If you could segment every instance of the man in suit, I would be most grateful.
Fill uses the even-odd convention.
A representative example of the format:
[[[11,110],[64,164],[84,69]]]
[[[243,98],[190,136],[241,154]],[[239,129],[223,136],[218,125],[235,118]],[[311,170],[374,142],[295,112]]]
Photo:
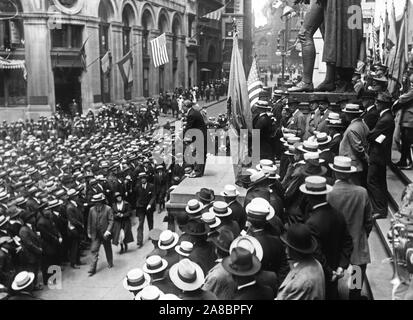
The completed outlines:
[[[229,256],[230,246],[234,239],[234,236],[231,231],[227,230],[221,230],[216,237],[211,238],[211,242],[215,245],[215,252],[217,256],[216,264],[207,274],[203,288],[204,289],[213,293],[221,300],[232,300],[236,291],[237,286],[230,273],[225,270],[222,264],[223,259]]]
[[[96,273],[96,269],[99,256],[99,250],[102,244],[103,244],[109,269],[113,267],[113,258],[112,247],[110,237],[111,237],[114,220],[112,208],[105,204],[105,197],[103,194],[99,194],[92,197],[92,201],[95,205],[90,210],[88,221],[88,233],[89,237],[92,241],[91,249],[92,257],[92,261],[88,276],[92,276]]]
[[[237,222],[241,230],[243,230],[245,226],[246,222],[246,214],[245,210],[242,205],[241,205],[237,199],[240,193],[239,192],[236,188],[235,186],[227,185],[226,187],[225,185],[225,189],[221,194],[221,196],[223,196],[225,200],[228,204],[228,208],[232,210],[232,214],[231,216],[233,220]]]
[[[291,118],[289,119],[287,123],[287,127],[284,129],[284,133],[290,133],[294,134],[302,139],[304,137],[306,130],[306,117],[301,111],[299,108],[300,103],[296,98],[290,97],[288,100],[288,106],[292,114]]]
[[[383,219],[387,217],[388,210],[387,189],[387,181],[386,170],[387,166],[391,161],[392,144],[395,127],[394,119],[390,109],[392,103],[392,99],[390,95],[386,93],[380,93],[376,100],[376,106],[379,113],[379,119],[375,127],[368,136],[368,142],[370,143],[369,162],[369,166],[367,180],[367,186],[372,202],[373,210],[375,219]]]
[[[353,104],[347,104],[344,109],[345,118],[349,125],[343,136],[340,146],[339,155],[348,157],[352,159],[352,165],[357,168],[357,173],[353,175],[354,182],[359,185],[366,187],[367,183],[368,157],[367,151],[368,145],[367,137],[369,133],[369,129],[365,122],[361,118],[363,111],[361,110],[359,105]]]
[[[223,259],[222,264],[225,270],[232,275],[235,281],[237,288],[234,296],[234,300],[274,300],[274,293],[271,288],[258,283],[255,277],[261,269],[261,263],[258,258],[249,251],[241,247],[235,247],[229,256]]]
[[[280,238],[286,244],[288,257],[293,263],[293,267],[281,285],[276,300],[325,300],[325,279],[323,269],[321,265],[313,256],[317,246],[317,241],[311,234],[311,230],[304,224],[293,224],[289,229],[287,233]]]
[[[370,130],[373,130],[375,126],[377,123],[379,116],[379,112],[378,112],[375,104],[373,103],[372,103],[365,108],[365,111],[362,117],[365,123],[366,123]]]
[[[331,186],[327,185],[327,181],[324,177],[313,176],[306,178],[305,183],[300,188],[301,192],[306,195],[309,205],[309,217],[305,223],[310,229],[313,236],[317,240],[318,244],[315,254],[316,259],[320,262],[323,267],[325,275],[326,291],[326,299],[335,301],[338,297],[338,279],[344,277],[344,271],[348,268],[353,248],[353,242],[343,215],[335,210],[327,203],[326,196],[332,190]]]
[[[70,266],[74,269],[80,269],[76,264],[80,264],[80,242],[82,238],[84,231],[84,226],[82,210],[78,201],[78,192],[72,188],[68,193],[69,200],[66,206],[66,211],[68,222],[68,228],[69,250],[69,256]]]
[[[193,152],[193,156],[195,156],[195,169],[193,173],[190,177],[193,178],[201,177],[204,175],[207,156],[208,134],[207,126],[204,120],[200,111],[196,110],[193,103],[189,101],[185,101],[183,106],[183,110],[186,115],[186,124],[184,134],[184,138],[190,139],[192,148],[193,146],[196,150],[196,156]],[[194,134],[203,136],[198,138],[193,136]],[[200,138],[201,142],[196,140]]]
[[[246,207],[247,217],[247,224],[249,227],[247,235],[251,236],[258,240],[263,250],[263,257],[261,261],[262,266],[261,270],[275,272],[280,285],[289,271],[289,267],[286,255],[285,254],[285,248],[280,239],[280,238],[269,234],[265,229],[267,222],[276,213],[271,212],[271,208],[263,201],[259,203],[258,198],[257,198]]]
[[[329,102],[327,98],[320,98],[322,99],[316,98],[318,99],[311,101],[316,105],[316,109],[311,112],[307,118],[307,123],[306,132],[304,136],[305,140],[316,134],[314,132],[327,132],[327,121],[330,111],[328,110],[329,106]]]
[[[153,230],[153,216],[155,209],[155,197],[156,197],[154,185],[147,182],[147,175],[144,173],[140,173],[139,176],[140,181],[138,183],[135,188],[136,200],[136,210],[139,221],[137,240],[137,244],[140,249],[143,245],[143,235],[145,218],[147,219],[149,230]]]
[[[28,211],[25,211],[20,214],[20,218],[24,224],[21,227],[18,233],[19,238],[21,239],[21,243],[22,249],[19,253],[19,262],[20,270],[27,270],[34,273],[35,277],[34,281],[35,287],[37,283],[39,268],[40,270],[41,259],[43,252],[41,240],[38,234],[34,230],[36,222],[34,214]],[[40,288],[39,286],[35,288]]]
[[[252,110],[253,128],[260,131],[260,159],[273,159],[274,157],[272,150],[272,138],[271,140],[272,134],[272,120],[270,115],[271,113],[271,108],[268,102],[259,100]]]
[[[350,261],[353,266],[359,267],[362,272],[362,281],[359,288],[351,289],[349,295],[350,300],[361,300],[361,294],[362,284],[364,280],[367,264],[371,263],[369,249],[368,238],[373,226],[372,209],[368,193],[366,189],[362,187],[354,185],[350,179],[351,175],[356,171],[356,168],[351,166],[351,159],[344,157],[336,157],[333,164],[329,164],[333,171],[337,180],[333,188],[332,192],[328,194],[327,199],[328,203],[336,210],[342,213],[346,220],[350,234],[353,240],[353,250]]]

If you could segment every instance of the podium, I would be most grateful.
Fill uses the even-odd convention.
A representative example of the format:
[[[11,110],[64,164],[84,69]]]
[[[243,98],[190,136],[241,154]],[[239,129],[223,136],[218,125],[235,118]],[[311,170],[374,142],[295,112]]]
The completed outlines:
[[[188,201],[193,199],[197,199],[196,194],[202,188],[207,188],[213,190],[215,194],[215,201],[224,201],[224,197],[220,195],[223,190],[224,192],[225,185],[235,185],[236,180],[235,173],[235,166],[232,157],[214,156],[209,156],[206,164],[205,173],[203,177],[191,179],[192,178],[185,178],[175,190],[171,192],[170,201],[166,204],[166,208],[169,214],[175,215],[184,211]],[[243,204],[247,191],[246,189],[236,186],[240,193],[238,199],[242,205]]]

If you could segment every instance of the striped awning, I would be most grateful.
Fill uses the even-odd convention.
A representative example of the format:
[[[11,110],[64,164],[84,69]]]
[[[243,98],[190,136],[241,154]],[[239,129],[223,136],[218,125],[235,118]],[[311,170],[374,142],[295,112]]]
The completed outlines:
[[[25,62],[24,60],[11,60],[5,59],[0,57],[0,69],[7,70],[14,70],[19,69],[23,70],[25,80],[27,77],[27,72]]]

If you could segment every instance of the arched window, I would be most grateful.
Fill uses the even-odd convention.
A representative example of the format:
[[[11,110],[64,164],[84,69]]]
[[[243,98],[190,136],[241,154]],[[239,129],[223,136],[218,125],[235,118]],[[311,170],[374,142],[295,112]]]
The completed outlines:
[[[19,0],[13,1],[0,1],[0,51],[9,49],[24,48],[24,31],[23,20],[21,16],[22,10],[21,4]]]

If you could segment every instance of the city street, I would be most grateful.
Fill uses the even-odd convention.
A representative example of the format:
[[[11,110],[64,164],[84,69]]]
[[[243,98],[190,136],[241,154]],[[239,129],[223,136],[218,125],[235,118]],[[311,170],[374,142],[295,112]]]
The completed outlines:
[[[143,266],[146,257],[153,249],[152,243],[147,239],[148,231],[146,222],[144,231],[145,241],[144,246],[139,250],[136,245],[136,234],[138,225],[136,217],[133,217],[133,225],[132,230],[134,235],[135,243],[131,244],[128,253],[119,255],[120,247],[113,247],[114,259],[114,269],[108,269],[104,252],[103,247],[101,249],[99,260],[97,273],[92,277],[88,276],[90,257],[89,251],[87,251],[87,256],[81,259],[85,263],[80,270],[74,270],[65,264],[62,274],[62,289],[50,289],[46,287],[41,291],[34,293],[38,298],[49,300],[130,300],[133,296],[123,288],[122,282],[127,272],[134,268]],[[211,107],[208,108],[208,116],[213,117],[226,112],[226,99],[218,103],[213,102]],[[165,231],[168,225],[162,222],[167,212],[163,212],[162,214],[154,213],[154,227]],[[166,117],[161,117],[159,122],[162,126],[168,121],[174,121],[174,119]],[[204,106],[205,102],[199,102],[200,106]]]

